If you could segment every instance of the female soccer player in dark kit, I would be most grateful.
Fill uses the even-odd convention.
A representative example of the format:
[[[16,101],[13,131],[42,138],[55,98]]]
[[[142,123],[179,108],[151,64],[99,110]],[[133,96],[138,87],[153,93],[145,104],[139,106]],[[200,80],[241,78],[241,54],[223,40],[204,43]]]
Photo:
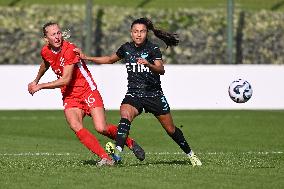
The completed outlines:
[[[116,139],[117,132],[117,128],[115,125],[107,124],[106,122],[104,106],[102,98],[97,88],[97,85],[94,80],[84,61],[79,57],[76,54],[73,50],[76,46],[63,38],[61,30],[58,24],[53,22],[48,22],[42,27],[43,31],[44,39],[46,42],[41,51],[42,61],[38,72],[35,79],[30,83],[28,85],[28,90],[31,95],[33,95],[41,89],[49,89],[60,88],[61,90],[65,117],[70,127],[75,133],[82,144],[95,154],[99,156],[101,159],[97,164],[98,166],[109,165],[114,165],[114,162],[101,145],[95,136],[87,129],[83,127],[83,118],[87,115],[91,116],[96,131],[114,140]],[[139,160],[144,159],[145,155],[143,149],[132,139],[128,137],[126,140],[126,144],[134,153]],[[38,83],[42,77],[50,67],[57,76],[57,80],[44,83]]]
[[[151,20],[144,18],[140,18],[132,22],[130,31],[132,42],[127,42],[121,46],[115,53],[109,56],[95,57],[91,57],[86,55],[78,48],[74,50],[83,59],[91,61],[97,64],[111,64],[123,59],[128,73],[128,90],[121,104],[120,109],[121,120],[120,120],[117,133],[115,154],[120,161],[120,154],[123,150],[124,145],[130,129],[131,123],[135,117],[142,113],[143,109],[147,112],[152,113],[159,121],[167,133],[179,146],[187,155],[190,161],[193,166],[202,166],[201,162],[191,149],[181,130],[174,125],[172,116],[170,112],[170,107],[163,93],[161,86],[160,75],[164,75],[165,73],[161,51],[157,45],[152,43],[147,37],[149,30],[153,31],[155,36],[164,41],[167,46],[175,46],[179,44],[178,36],[155,28]]]

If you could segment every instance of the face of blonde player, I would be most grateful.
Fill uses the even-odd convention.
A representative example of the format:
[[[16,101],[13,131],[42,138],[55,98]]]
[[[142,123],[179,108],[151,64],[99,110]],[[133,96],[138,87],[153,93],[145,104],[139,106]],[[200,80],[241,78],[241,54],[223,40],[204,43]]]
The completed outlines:
[[[148,33],[146,26],[143,24],[134,24],[131,29],[131,35],[132,39],[135,44],[135,46],[139,47],[140,46],[144,43],[147,37],[147,33]]]
[[[47,27],[46,28],[46,34],[45,38],[46,42],[50,45],[52,49],[56,50],[60,49],[63,41],[62,33],[58,25],[56,24],[52,25],[51,25]]]

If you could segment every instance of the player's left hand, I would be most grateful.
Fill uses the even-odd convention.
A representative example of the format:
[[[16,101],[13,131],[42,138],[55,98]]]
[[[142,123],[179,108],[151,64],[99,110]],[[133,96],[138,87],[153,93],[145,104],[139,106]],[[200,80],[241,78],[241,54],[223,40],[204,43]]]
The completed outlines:
[[[80,48],[74,48],[73,51],[82,59],[86,59],[87,56],[84,54]]]
[[[142,64],[146,66],[149,66],[150,63],[145,59],[141,58],[137,58],[137,64]]]

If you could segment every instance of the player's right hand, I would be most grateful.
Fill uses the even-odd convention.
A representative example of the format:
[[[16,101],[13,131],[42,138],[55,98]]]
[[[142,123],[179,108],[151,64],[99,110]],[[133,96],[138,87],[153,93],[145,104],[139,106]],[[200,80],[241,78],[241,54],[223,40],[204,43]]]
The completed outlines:
[[[38,85],[37,84],[34,80],[32,83],[31,81],[28,85],[28,91],[32,96],[33,94],[33,90],[34,86]]]

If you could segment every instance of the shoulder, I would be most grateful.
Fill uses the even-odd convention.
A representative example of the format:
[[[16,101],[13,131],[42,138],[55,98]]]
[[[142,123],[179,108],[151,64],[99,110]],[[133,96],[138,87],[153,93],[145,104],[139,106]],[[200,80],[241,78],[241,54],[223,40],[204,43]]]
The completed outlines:
[[[44,45],[41,50],[41,53],[46,53],[51,50],[48,48],[48,45]]]
[[[131,43],[129,42],[127,42],[123,44],[119,47],[123,49],[131,48]]]
[[[119,58],[124,58],[125,57],[125,53],[132,50],[130,50],[131,48],[131,43],[127,42],[123,44],[122,44],[117,51],[116,54]]]
[[[162,54],[159,46],[156,44],[149,41],[148,41],[146,45],[148,46],[146,47],[147,49],[150,53],[154,59],[158,60],[162,59]]]
[[[76,45],[68,41],[65,40],[63,41],[62,50],[67,51],[73,51],[74,48],[76,48]]]
[[[65,62],[64,65],[70,65],[78,63],[80,61],[80,57],[76,55],[77,54],[73,51],[76,46],[72,43],[71,43],[68,41],[64,41],[63,44],[62,48],[61,57],[64,58]]]
[[[51,51],[49,47],[47,46],[49,45],[44,45],[41,50],[41,56],[44,57],[48,55]]]
[[[146,44],[147,47],[151,49],[160,49],[159,45],[148,40]]]
[[[73,52],[74,48],[77,48],[75,47],[77,46],[72,43],[68,41],[63,41],[62,52],[63,50],[64,56],[74,56],[76,55],[74,51]]]

